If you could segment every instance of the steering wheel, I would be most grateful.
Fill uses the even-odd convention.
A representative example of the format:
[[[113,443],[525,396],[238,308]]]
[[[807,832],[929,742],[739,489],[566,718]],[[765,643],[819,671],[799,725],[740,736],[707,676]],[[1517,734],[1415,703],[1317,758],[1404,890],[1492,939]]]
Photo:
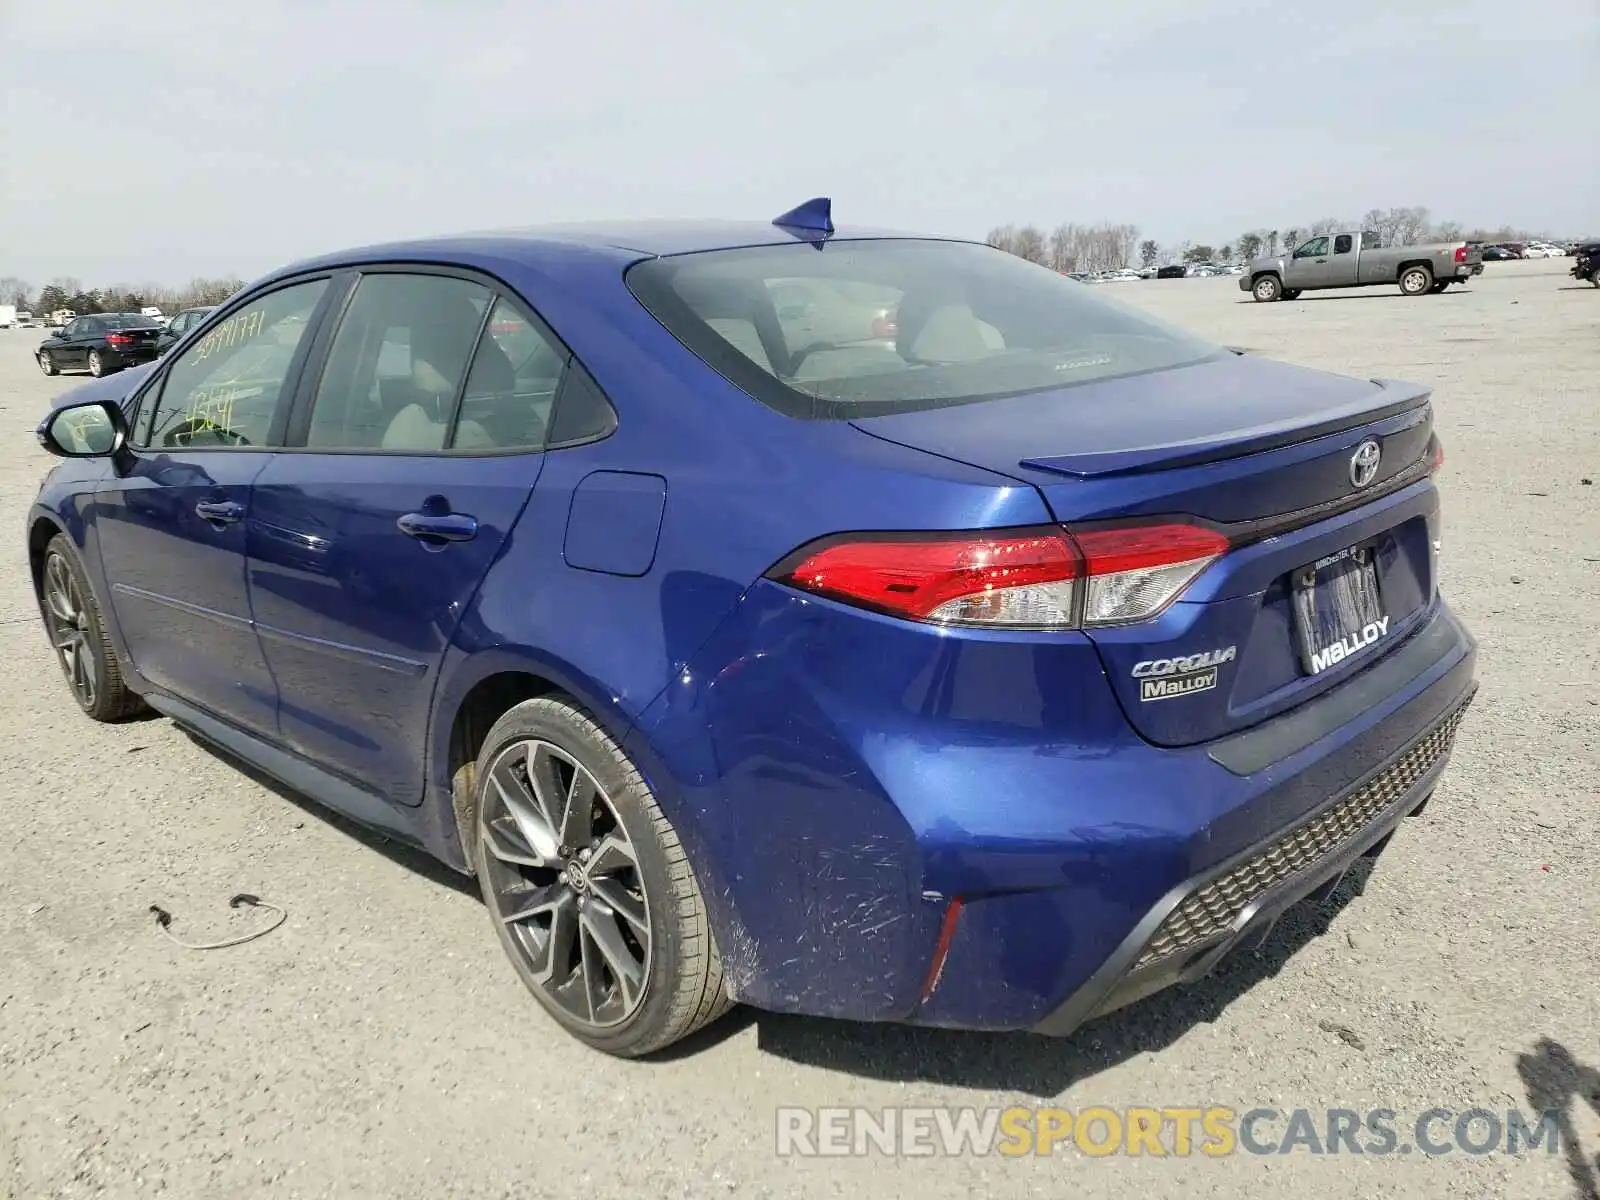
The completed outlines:
[[[209,434],[217,442],[233,445],[246,445],[250,444],[246,437],[207,418],[195,417],[177,426],[166,434],[163,440],[168,445],[187,447],[193,444],[194,437],[199,434]]]

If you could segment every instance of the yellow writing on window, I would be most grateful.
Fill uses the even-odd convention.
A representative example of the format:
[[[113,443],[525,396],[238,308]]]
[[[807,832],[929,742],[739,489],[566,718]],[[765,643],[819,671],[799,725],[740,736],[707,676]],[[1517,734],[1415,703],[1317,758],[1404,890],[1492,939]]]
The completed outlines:
[[[259,334],[262,330],[264,320],[262,308],[235,314],[223,322],[203,338],[197,347],[195,355],[196,361],[202,361],[216,354],[233,347]]]

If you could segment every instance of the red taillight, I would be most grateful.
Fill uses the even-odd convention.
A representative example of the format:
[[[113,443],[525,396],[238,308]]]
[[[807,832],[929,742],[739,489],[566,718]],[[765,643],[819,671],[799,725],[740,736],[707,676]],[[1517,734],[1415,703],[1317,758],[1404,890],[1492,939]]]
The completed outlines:
[[[940,623],[1049,627],[1068,624],[1072,620],[1073,583],[1082,570],[1079,555],[1063,529],[1042,526],[987,534],[933,535],[874,535],[836,539],[800,553],[774,569],[774,576],[797,588],[903,617]]]
[[[1164,610],[1229,544],[1224,536],[1183,522],[1093,529],[1073,533],[1051,526],[976,533],[924,535],[910,534],[849,535],[811,544],[775,567],[770,576],[801,590],[901,617],[938,624],[1045,629],[1114,624],[1146,619]]]
[[[118,333],[109,333],[106,338],[107,343],[112,346],[126,346],[132,344],[133,339],[130,335]]]
[[[1466,261],[1468,251],[1466,246],[1461,246],[1456,248],[1454,255],[1454,261],[1457,263],[1462,263]]]

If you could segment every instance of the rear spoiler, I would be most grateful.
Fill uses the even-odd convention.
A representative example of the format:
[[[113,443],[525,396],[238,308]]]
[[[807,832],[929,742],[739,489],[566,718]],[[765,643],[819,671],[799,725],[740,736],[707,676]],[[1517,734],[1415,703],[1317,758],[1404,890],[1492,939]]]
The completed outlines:
[[[1427,386],[1396,380],[1372,379],[1379,392],[1365,400],[1329,409],[1311,423],[1298,420],[1247,428],[1219,437],[1127,450],[1060,455],[1023,460],[1024,467],[1076,478],[1130,475],[1232,459],[1330,435],[1428,405],[1433,391]]]

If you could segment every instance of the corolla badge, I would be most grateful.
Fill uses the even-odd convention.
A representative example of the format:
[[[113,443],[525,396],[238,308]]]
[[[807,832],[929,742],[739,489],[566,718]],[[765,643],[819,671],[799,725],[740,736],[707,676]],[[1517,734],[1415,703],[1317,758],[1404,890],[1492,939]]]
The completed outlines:
[[[1216,688],[1220,666],[1233,661],[1236,656],[1236,646],[1231,645],[1217,649],[1195,654],[1141,661],[1133,667],[1131,675],[1140,681],[1140,702],[1181,697]]]

